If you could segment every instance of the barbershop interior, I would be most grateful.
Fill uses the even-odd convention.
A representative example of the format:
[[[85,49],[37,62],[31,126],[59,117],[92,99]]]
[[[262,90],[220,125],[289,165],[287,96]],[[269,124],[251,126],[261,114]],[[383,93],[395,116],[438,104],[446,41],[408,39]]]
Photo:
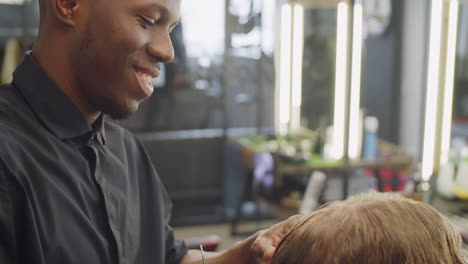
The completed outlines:
[[[295,214],[309,215],[325,204],[370,191],[392,193],[429,204],[449,219],[460,233],[464,242],[468,243],[468,0],[182,0],[180,22],[170,34],[176,58],[162,67],[161,77],[151,80],[155,91],[130,118],[116,122],[137,136],[145,147],[172,202],[171,224],[177,236],[196,248],[201,243],[207,251],[223,250],[237,241]],[[26,52],[31,49],[38,32],[39,11],[37,0],[0,0],[0,83],[10,83],[12,73]]]

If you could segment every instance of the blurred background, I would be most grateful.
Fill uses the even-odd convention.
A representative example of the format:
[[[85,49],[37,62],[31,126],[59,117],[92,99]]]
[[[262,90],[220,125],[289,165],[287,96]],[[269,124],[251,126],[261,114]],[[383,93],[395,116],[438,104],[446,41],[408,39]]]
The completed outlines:
[[[182,2],[181,22],[171,34],[176,56],[173,62],[164,65],[162,77],[154,80],[155,91],[152,97],[142,104],[138,113],[127,120],[117,122],[136,134],[145,145],[174,204],[172,223],[183,238],[210,234],[222,235],[222,241],[229,241],[265,227],[264,220],[274,222],[298,212],[309,213],[321,204],[371,189],[384,192],[397,192],[433,205],[448,216],[464,233],[467,228],[468,198],[468,2],[457,0],[186,0]],[[0,0],[0,83],[10,82],[12,73],[26,51],[32,47],[38,28],[38,5],[36,0]]]

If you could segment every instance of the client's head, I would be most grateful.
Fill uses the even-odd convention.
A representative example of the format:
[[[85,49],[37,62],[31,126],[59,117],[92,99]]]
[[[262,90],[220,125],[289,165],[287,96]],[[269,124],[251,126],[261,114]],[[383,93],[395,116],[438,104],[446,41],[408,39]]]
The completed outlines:
[[[394,195],[388,195],[376,193],[371,193],[353,197],[343,201],[329,203],[305,218],[292,229],[279,245],[273,258],[272,264],[342,264],[346,263],[412,264],[444,264],[467,263],[464,259],[465,255],[462,245],[461,237],[447,219],[429,205]]]

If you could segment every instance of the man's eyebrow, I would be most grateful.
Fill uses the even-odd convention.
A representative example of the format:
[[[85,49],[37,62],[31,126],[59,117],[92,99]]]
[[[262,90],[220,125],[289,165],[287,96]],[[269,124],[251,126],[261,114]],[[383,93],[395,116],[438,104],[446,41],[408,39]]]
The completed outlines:
[[[159,11],[163,16],[170,16],[170,12],[168,8],[158,3],[151,3],[144,7],[147,8],[148,8]],[[173,27],[180,23],[180,16],[175,22],[170,25]]]
[[[145,4],[144,8],[149,8],[157,10],[162,13],[166,15],[169,14],[169,9],[164,6],[158,3],[151,3],[146,5]]]

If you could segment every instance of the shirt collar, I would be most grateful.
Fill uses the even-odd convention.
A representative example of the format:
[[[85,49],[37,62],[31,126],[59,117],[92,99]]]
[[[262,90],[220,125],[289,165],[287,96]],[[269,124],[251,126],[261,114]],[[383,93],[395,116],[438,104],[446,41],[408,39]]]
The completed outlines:
[[[92,131],[100,132],[104,142],[104,117],[102,114],[93,125],[90,125],[82,114],[67,95],[58,87],[42,69],[32,56],[30,51],[24,57],[22,61],[13,74],[13,78],[12,85],[18,89],[23,95],[41,121],[54,135],[60,139],[68,139],[81,136]]]
[[[98,142],[102,145],[105,145],[106,143],[105,130],[104,128],[105,118],[104,114],[100,114],[100,115],[96,121],[94,122],[92,126],[93,130],[94,133],[97,134],[98,139],[97,137]]]

